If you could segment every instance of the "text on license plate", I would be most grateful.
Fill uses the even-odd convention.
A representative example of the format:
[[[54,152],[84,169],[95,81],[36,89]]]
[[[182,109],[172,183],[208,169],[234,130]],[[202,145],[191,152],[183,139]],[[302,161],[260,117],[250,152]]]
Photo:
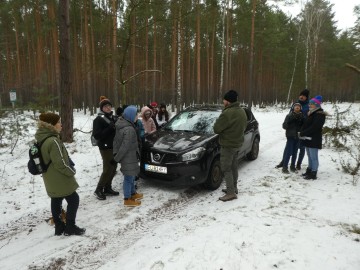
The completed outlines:
[[[167,174],[167,167],[158,166],[147,164],[145,164],[145,170],[147,171],[154,172],[158,173]]]

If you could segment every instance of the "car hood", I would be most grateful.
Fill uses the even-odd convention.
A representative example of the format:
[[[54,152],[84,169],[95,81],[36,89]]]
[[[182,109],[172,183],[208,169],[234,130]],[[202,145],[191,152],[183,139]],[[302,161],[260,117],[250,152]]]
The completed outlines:
[[[163,151],[180,152],[188,150],[200,146],[213,138],[219,136],[215,134],[201,134],[193,132],[185,131],[159,131],[149,135],[146,139],[146,146],[154,149]]]

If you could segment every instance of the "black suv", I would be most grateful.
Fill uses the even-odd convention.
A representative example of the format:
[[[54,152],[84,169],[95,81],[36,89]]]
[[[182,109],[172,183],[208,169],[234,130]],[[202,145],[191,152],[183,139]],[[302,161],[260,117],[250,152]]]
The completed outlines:
[[[220,147],[218,139],[218,135],[214,133],[213,126],[216,120],[222,112],[223,106],[219,105],[195,105],[187,108],[176,115],[162,128],[154,133],[146,136],[142,149],[140,172],[141,179],[166,182],[178,185],[192,185],[204,183],[206,187],[211,190],[215,190],[221,185],[222,177],[219,158],[220,158]],[[241,159],[245,157],[250,160],[254,160],[258,157],[260,137],[257,121],[251,111],[243,107],[247,115],[247,126],[245,133],[244,141],[240,157]]]

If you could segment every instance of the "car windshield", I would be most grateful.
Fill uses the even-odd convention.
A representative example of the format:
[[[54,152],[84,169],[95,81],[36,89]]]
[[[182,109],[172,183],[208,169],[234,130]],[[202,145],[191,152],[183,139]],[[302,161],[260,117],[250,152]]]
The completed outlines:
[[[222,111],[206,111],[201,110],[197,111],[185,111],[180,113],[172,119],[170,123],[166,127],[166,129],[177,131],[194,132],[204,134],[214,134],[213,127],[214,123],[219,116]]]

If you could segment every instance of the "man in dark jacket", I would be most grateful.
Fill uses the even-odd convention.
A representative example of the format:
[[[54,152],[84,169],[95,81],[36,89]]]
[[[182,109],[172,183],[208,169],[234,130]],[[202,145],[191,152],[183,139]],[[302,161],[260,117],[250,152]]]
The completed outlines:
[[[119,195],[119,192],[112,190],[112,181],[114,176],[116,172],[117,164],[113,159],[113,141],[115,134],[115,119],[113,115],[111,101],[104,96],[101,96],[99,106],[100,108],[100,112],[93,122],[93,135],[98,142],[98,145],[103,162],[103,171],[101,175],[96,189],[94,193],[97,199],[102,200],[106,200],[106,195],[113,196]]]
[[[317,179],[317,173],[319,165],[318,154],[318,150],[322,148],[322,129],[326,118],[326,114],[321,107],[322,100],[322,96],[317,96],[311,99],[309,103],[309,113],[308,117],[305,122],[300,131],[299,137],[303,140],[303,143],[306,148],[306,152],[308,156],[308,167],[303,175],[305,179],[309,180],[313,180]]]
[[[238,95],[236,91],[230,89],[224,96],[223,103],[225,107],[221,114],[214,124],[214,132],[219,135],[219,142],[221,147],[220,152],[220,162],[223,175],[226,182],[226,190],[222,190],[227,193],[225,196],[218,198],[222,201],[229,201],[237,198],[238,188],[237,190],[238,170],[238,155],[241,147],[244,141],[244,132],[246,127],[247,119],[246,113],[240,106],[239,102],[237,101]]]

